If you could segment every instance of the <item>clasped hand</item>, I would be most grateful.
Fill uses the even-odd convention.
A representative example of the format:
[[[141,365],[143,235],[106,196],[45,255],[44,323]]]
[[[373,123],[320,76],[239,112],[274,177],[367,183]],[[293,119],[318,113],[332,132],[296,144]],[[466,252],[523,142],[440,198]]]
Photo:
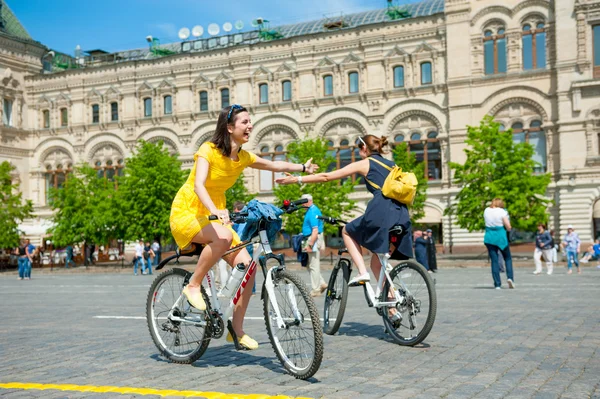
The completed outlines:
[[[290,173],[285,172],[285,176],[275,179],[276,184],[284,185],[293,184],[298,182],[298,178]],[[312,157],[304,164],[305,168],[305,172],[308,174],[314,174],[318,170],[319,166],[312,163]]]

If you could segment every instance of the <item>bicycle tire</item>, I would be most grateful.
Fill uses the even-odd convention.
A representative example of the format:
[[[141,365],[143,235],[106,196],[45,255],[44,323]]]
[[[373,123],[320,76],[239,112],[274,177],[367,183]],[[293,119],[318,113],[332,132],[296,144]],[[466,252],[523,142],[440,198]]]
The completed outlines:
[[[175,303],[179,299],[182,290],[191,273],[183,269],[173,268],[161,273],[153,282],[148,293],[146,314],[148,327],[152,340],[162,355],[174,363],[187,364],[193,363],[203,355],[210,343],[209,324],[204,327],[168,320],[167,316]],[[194,315],[200,320],[209,322],[206,312],[202,312],[192,307],[184,297],[183,308],[178,308],[175,312],[177,316],[182,317]],[[208,298],[203,286],[201,286],[202,294],[208,305]],[[192,336],[192,341],[188,341],[186,333]],[[196,334],[195,329],[201,332]]]
[[[426,269],[414,260],[405,260],[396,265],[390,273],[395,288],[399,289],[404,298],[401,304],[396,306],[396,310],[403,316],[400,322],[391,320],[388,311],[383,307],[382,317],[386,331],[397,344],[404,346],[414,346],[422,342],[429,334],[434,324],[437,310],[437,298],[434,283]],[[422,329],[415,333],[418,327],[417,316],[425,305],[427,306],[427,315]],[[389,281],[386,280],[381,298],[386,298],[390,287]],[[424,285],[427,290],[427,295],[421,295],[423,287],[419,287],[418,284]],[[397,279],[402,281],[403,285],[396,283]],[[422,280],[421,284],[418,280]]]
[[[341,258],[339,261],[330,276],[326,293],[324,307],[324,323],[323,332],[329,335],[334,335],[338,330],[342,322],[348,297],[348,285],[350,274],[350,262],[346,259]]]
[[[305,380],[313,376],[319,368],[323,358],[323,342],[322,329],[316,306],[309,294],[307,287],[299,276],[285,270],[280,271],[274,271],[273,282],[277,302],[282,318],[290,323],[284,328],[279,328],[265,284],[262,290],[263,305],[266,328],[273,350],[285,369],[296,378]],[[293,289],[297,310],[303,320],[299,320],[294,314],[293,306],[289,297],[289,289]],[[312,347],[309,362],[306,355],[297,353],[304,342]],[[285,297],[276,294],[283,287]],[[306,332],[305,337],[292,336]],[[303,307],[300,301],[304,303]]]

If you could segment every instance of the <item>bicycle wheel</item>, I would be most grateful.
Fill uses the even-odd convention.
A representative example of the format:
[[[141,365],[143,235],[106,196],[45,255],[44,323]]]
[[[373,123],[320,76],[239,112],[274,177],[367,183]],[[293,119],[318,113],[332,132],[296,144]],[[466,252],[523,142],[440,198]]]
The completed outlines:
[[[394,287],[403,298],[402,302],[395,307],[383,308],[382,316],[386,330],[396,343],[405,346],[413,346],[422,342],[429,334],[434,324],[437,307],[436,294],[433,281],[423,266],[412,260],[406,260],[394,267],[390,274]],[[382,298],[393,296],[393,294],[386,295],[390,290],[390,284],[387,280],[384,286]],[[392,308],[396,310],[401,317],[390,315]]]
[[[285,325],[282,329],[278,326],[276,313],[271,302],[265,284],[262,291],[265,322],[270,340],[276,355],[286,370],[296,378],[301,379],[307,379],[314,375],[320,366],[323,354],[323,344],[322,329],[316,307],[305,285],[297,275],[284,270],[274,272],[273,278],[275,299]]]
[[[330,277],[325,297],[324,312],[324,332],[329,335],[334,335],[338,330],[342,322],[345,311],[348,294],[348,286],[350,271],[350,262],[346,259],[340,259],[336,266],[333,270]]]
[[[163,356],[176,363],[189,364],[200,358],[208,347],[210,340],[209,328],[207,322],[208,318],[205,311],[200,311],[192,307],[182,295],[182,290],[191,275],[188,271],[177,268],[173,268],[164,272],[157,277],[152,284],[147,299],[147,322],[152,339]],[[207,304],[208,300],[204,287],[201,287],[204,298]],[[174,318],[185,319],[186,321],[175,320]]]

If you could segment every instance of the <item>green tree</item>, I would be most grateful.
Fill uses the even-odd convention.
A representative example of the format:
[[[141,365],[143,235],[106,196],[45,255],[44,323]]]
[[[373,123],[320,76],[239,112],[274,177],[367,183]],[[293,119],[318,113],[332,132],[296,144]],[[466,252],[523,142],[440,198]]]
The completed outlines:
[[[415,221],[421,219],[425,214],[424,207],[427,197],[428,180],[425,176],[424,163],[417,163],[415,154],[408,151],[408,144],[403,142],[396,146],[393,151],[393,157],[395,164],[399,166],[405,172],[412,172],[415,174],[418,181],[417,192],[413,204],[409,207],[411,219]]]
[[[233,211],[234,202],[239,201],[246,203],[255,198],[256,195],[253,193],[249,193],[249,192],[244,183],[244,175],[242,174],[236,181],[232,187],[226,191],[226,203],[229,210]]]
[[[467,158],[464,164],[450,162],[450,167],[455,171],[454,183],[461,188],[453,205],[446,209],[445,214],[456,215],[457,223],[470,231],[483,230],[485,226],[483,218],[483,212],[493,198],[503,198],[509,213],[512,226],[518,229],[531,231],[535,229],[538,223],[547,221],[547,208],[553,201],[544,197],[551,178],[549,173],[543,174],[534,172],[539,164],[532,159],[534,152],[533,146],[527,143],[514,143],[511,130],[504,132],[499,130],[500,124],[494,121],[492,117],[486,116],[478,126],[468,126],[467,138],[466,142],[469,146],[465,151]]]
[[[0,194],[1,198],[0,205],[0,225],[3,227],[0,230],[0,248],[13,248],[19,246],[20,236],[20,232],[18,228],[19,223],[33,215],[33,203],[29,200],[23,200],[21,191],[19,191],[20,183],[13,183],[11,173],[16,168],[7,161],[0,163]]]
[[[278,205],[282,205],[284,200],[298,200],[302,194],[311,194],[314,202],[320,209],[324,215],[337,218],[349,217],[351,212],[355,207],[355,202],[349,198],[349,194],[353,192],[356,184],[350,178],[341,184],[337,181],[315,184],[306,184],[301,186],[297,184],[276,186],[274,190]],[[320,172],[326,171],[328,165],[335,165],[335,159],[328,153],[328,146],[325,140],[319,139],[308,139],[291,143],[288,147],[288,158],[291,163],[303,163],[312,158],[312,162],[320,166]],[[304,212],[296,212],[289,215],[284,218],[286,230],[293,234],[300,233],[304,217]],[[325,224],[325,231],[330,234],[337,233],[337,227]]]
[[[118,220],[112,219],[112,210],[115,205],[115,183],[98,176],[96,170],[88,164],[82,164],[75,167],[73,173],[69,174],[64,185],[58,189],[50,188],[50,205],[53,211],[52,221],[54,226],[48,230],[55,245],[62,246],[69,244],[85,242],[100,243],[106,243],[117,234]]]
[[[173,199],[190,172],[181,170],[181,163],[176,155],[170,155],[162,140],[155,144],[140,140],[137,149],[131,157],[126,160],[124,172],[124,176],[121,177],[117,193],[118,203],[114,211],[119,213],[118,219],[126,226],[123,233],[125,240],[132,241],[142,238],[148,240],[158,237],[171,237],[169,218]]]

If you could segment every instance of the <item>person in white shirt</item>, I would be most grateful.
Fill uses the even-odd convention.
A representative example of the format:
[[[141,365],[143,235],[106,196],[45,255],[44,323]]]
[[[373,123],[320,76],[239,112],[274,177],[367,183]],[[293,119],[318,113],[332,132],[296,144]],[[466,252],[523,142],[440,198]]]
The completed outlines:
[[[485,229],[484,244],[486,245],[491,262],[492,273],[495,289],[501,289],[501,283],[498,258],[498,252],[501,252],[504,259],[507,277],[507,284],[510,289],[515,288],[512,264],[512,259],[507,234],[511,229],[508,212],[504,208],[504,204],[503,200],[499,198],[495,198],[489,207],[485,209],[484,213]]]
[[[145,270],[144,269],[144,261],[143,256],[144,248],[144,244],[143,240],[139,240],[135,247],[134,268],[134,275],[138,275],[137,270],[138,264],[141,264],[141,271]]]
[[[155,255],[153,259],[153,264],[155,268],[157,267],[161,260],[161,247],[156,238],[151,246],[151,248]]]

